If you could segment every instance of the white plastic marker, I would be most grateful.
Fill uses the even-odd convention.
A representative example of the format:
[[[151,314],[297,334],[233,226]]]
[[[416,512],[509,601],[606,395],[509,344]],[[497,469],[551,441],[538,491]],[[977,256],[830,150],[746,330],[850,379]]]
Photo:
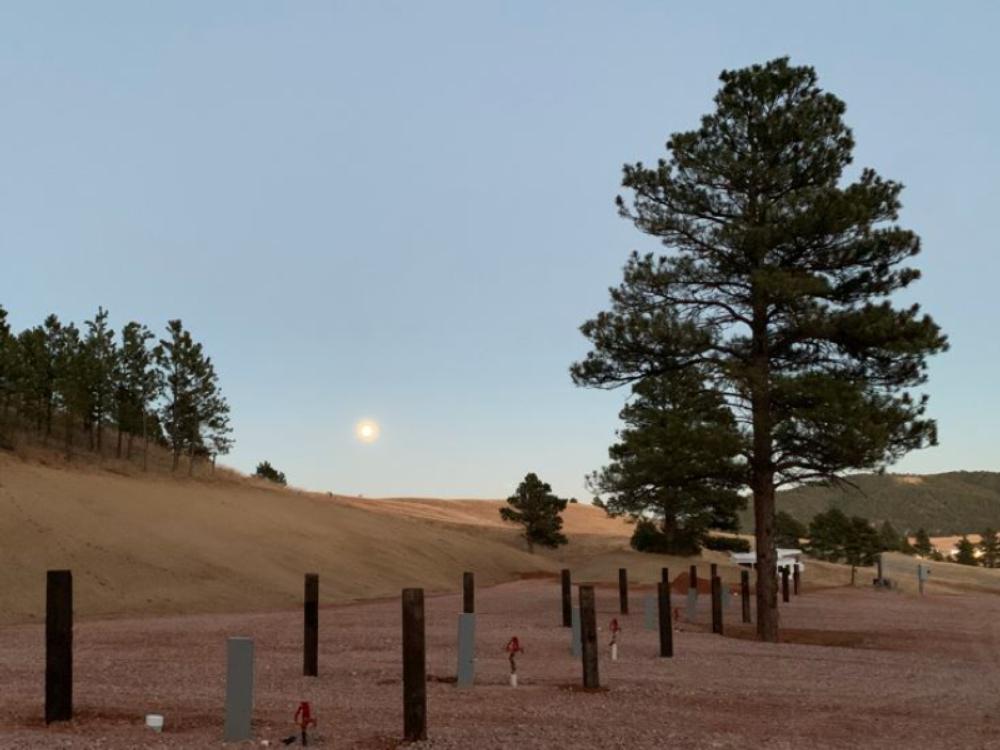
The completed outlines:
[[[618,622],[617,618],[613,618],[610,623],[611,638],[610,645],[612,661],[618,661],[618,642],[617,644],[618,635],[621,630],[621,628]]]
[[[145,723],[147,727],[158,733],[162,732],[164,721],[163,715],[157,714],[147,714],[145,717]]]

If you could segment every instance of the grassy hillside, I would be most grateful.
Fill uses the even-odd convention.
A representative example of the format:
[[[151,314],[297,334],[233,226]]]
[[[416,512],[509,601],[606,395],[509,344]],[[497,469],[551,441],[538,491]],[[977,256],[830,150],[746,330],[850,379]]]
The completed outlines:
[[[817,513],[836,506],[849,515],[860,515],[876,521],[889,520],[897,529],[914,531],[922,526],[933,535],[946,535],[980,531],[987,526],[1000,527],[1000,472],[949,472],[930,475],[855,475],[848,478],[859,488],[822,486],[798,488],[779,493],[776,507],[807,523]],[[753,529],[752,511],[742,513],[741,523],[745,529]]]
[[[558,574],[560,567],[572,568],[575,581],[612,582],[619,567],[628,567],[632,581],[649,584],[659,579],[661,566],[668,566],[675,575],[694,562],[720,562],[723,578],[734,584],[739,574],[723,553],[706,553],[702,561],[636,553],[628,547],[631,526],[589,505],[569,505],[564,515],[569,546],[529,554],[516,530],[498,519],[499,500],[367,500],[286,489],[219,470],[214,476],[128,475],[115,462],[86,466],[28,460],[0,451],[0,622],[38,621],[44,613],[45,570],[68,567],[74,572],[75,610],[81,617],[212,612],[247,612],[300,606],[304,572],[319,572],[323,603],[397,595],[403,586],[422,586],[431,591],[457,590],[464,570],[474,571],[481,586],[527,575]],[[810,580],[811,585],[841,585],[849,579],[846,567],[817,568]]]

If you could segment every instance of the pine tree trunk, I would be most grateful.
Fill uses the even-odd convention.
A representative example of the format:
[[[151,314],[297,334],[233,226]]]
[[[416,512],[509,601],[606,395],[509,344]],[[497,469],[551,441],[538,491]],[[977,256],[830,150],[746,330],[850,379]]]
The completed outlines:
[[[773,445],[769,361],[767,333],[767,309],[760,292],[754,290],[752,338],[752,360],[750,377],[753,441],[753,452],[750,468],[754,507],[757,572],[756,598],[757,602],[757,631],[759,639],[768,642],[777,642],[779,621],[777,600],[778,596],[776,564],[774,465],[772,459]]]

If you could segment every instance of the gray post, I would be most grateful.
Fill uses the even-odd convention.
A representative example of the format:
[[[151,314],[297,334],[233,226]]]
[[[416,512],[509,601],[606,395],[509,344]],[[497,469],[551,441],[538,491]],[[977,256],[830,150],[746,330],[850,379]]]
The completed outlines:
[[[582,650],[583,684],[584,688],[594,689],[599,688],[598,655],[597,633],[594,590],[593,586],[579,586],[579,604]]]
[[[463,612],[468,614],[475,613],[475,593],[474,574],[471,572],[463,572]]]
[[[741,589],[742,611],[742,623],[751,623],[750,585],[750,573],[745,569],[741,571]]]
[[[404,714],[404,741],[411,742],[426,740],[426,681],[424,591],[420,588],[409,588],[402,591],[403,692]]]
[[[712,620],[712,632],[718,634],[723,635],[723,617],[721,601],[721,579],[716,574],[711,579]]]
[[[47,574],[46,597],[46,656],[45,679],[45,723],[72,720],[73,657],[72,653],[73,639],[73,612],[72,575],[70,570],[49,570]]]
[[[695,622],[697,611],[698,587],[698,574],[696,565],[691,565],[689,569],[689,588],[687,593],[686,608],[686,617],[689,622]]]
[[[252,739],[251,721],[253,709],[254,658],[254,643],[252,639],[243,637],[236,637],[227,639],[227,670],[225,707],[224,740],[228,742],[238,742]]]
[[[619,588],[620,614],[624,615],[628,615],[629,611],[628,586],[628,574],[626,568],[620,568],[618,572]]]
[[[571,656],[580,656],[581,652],[581,615],[579,607],[573,607],[571,617]]]
[[[881,553],[876,557],[877,571],[877,585],[881,587],[883,584],[884,577],[883,572],[883,556]]]
[[[571,574],[569,569],[561,569],[561,576],[562,598],[562,607],[563,627],[572,627],[572,603]]]
[[[656,597],[648,594],[644,596],[644,625],[645,629],[652,630],[656,628],[656,620],[657,616],[656,607],[657,606]]]
[[[669,658],[673,656],[673,650],[671,608],[671,594],[669,584],[660,581],[657,586],[658,595],[659,632],[660,658]]]
[[[474,684],[475,666],[475,631],[476,615],[472,613],[463,613],[459,615],[458,632],[458,654],[457,687],[462,688],[470,687]]]
[[[304,629],[303,676],[318,676],[318,610],[319,588],[318,574],[305,574],[304,612]]]

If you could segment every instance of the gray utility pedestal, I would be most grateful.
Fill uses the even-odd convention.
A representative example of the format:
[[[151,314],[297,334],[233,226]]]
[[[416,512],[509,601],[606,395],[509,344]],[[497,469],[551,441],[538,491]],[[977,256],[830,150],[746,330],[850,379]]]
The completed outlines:
[[[581,656],[582,652],[580,608],[576,606],[572,607],[571,623],[571,656]]]
[[[458,651],[457,688],[468,688],[474,684],[475,670],[475,632],[476,614],[464,613],[459,615],[458,628]]]
[[[686,602],[686,617],[689,622],[694,622],[696,618],[698,594],[697,588],[689,588],[688,590]]]
[[[643,602],[644,610],[644,628],[650,630],[655,630],[657,627],[657,603],[656,599],[653,595],[649,594],[644,596]]]
[[[246,741],[252,739],[251,722],[253,707],[254,655],[254,644],[253,639],[239,637],[227,639],[227,672],[225,709],[224,740],[228,742]]]

